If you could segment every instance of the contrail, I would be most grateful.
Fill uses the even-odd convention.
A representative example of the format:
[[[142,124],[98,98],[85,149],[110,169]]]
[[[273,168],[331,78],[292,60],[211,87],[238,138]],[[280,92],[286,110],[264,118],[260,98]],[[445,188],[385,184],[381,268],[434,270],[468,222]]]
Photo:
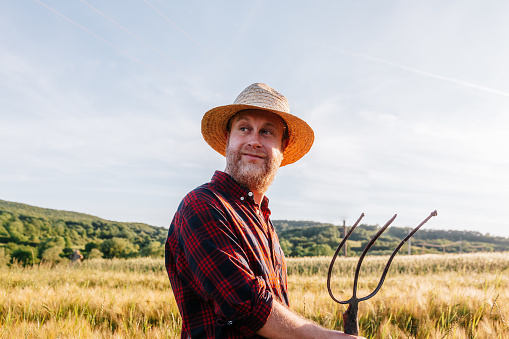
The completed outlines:
[[[509,93],[504,92],[490,88],[459,80],[427,72],[407,66],[396,63],[373,57],[365,55],[338,50],[340,53],[373,61],[389,65],[403,69],[417,74],[436,79],[445,81],[457,84],[463,86],[495,94],[504,96],[509,97]]]
[[[177,66],[181,66],[178,62],[171,58],[167,55],[158,49],[154,47],[148,43],[140,37],[105,14],[87,2],[83,0],[80,0],[83,4],[87,6],[97,13],[102,16],[109,21],[126,32],[137,40],[153,50]]]
[[[180,32],[184,35],[191,41],[199,48],[216,60],[218,62],[227,69],[231,71],[231,70],[228,65],[227,65],[213,53],[206,48],[174,22],[149,2],[146,0],[142,0],[143,2],[159,15],[178,30]]]
[[[153,69],[153,67],[147,64],[135,57],[129,53],[123,50],[114,44],[105,39],[76,22],[63,14],[44,3],[39,0],[33,0],[64,19],[93,36],[113,48],[122,53],[133,60],[145,66]]]
[[[400,64],[358,53],[354,53],[343,50],[333,47],[334,50],[342,54],[346,55],[360,58],[400,68],[411,72],[417,74],[431,78],[448,82],[456,84],[462,86],[471,88],[490,93],[507,97],[509,97],[509,93],[501,91],[487,87],[481,86],[468,82],[435,74]],[[317,46],[318,45],[325,47],[332,47],[329,45],[318,44],[313,42],[308,44]],[[297,41],[297,39],[286,37],[287,39],[296,41],[302,43],[304,41]]]

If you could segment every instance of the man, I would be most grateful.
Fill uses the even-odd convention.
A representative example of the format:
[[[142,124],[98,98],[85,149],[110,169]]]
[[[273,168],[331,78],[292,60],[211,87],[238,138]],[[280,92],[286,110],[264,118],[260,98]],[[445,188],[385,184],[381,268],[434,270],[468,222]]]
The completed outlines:
[[[291,114],[285,97],[265,84],[256,83],[246,88],[231,105],[217,107],[207,112],[202,119],[202,134],[207,143],[219,153],[226,156],[226,168],[224,172],[216,171],[211,181],[190,192],[182,201],[170,226],[165,247],[166,268],[182,319],[182,338],[356,338],[340,332],[327,330],[298,316],[288,309],[287,280],[285,259],[271,221],[266,192],[273,181],[279,167],[295,162],[308,152],[314,141],[313,131],[304,121]]]
[[[76,250],[70,255],[71,261],[71,263],[76,264],[81,264],[81,260],[83,259],[83,255],[80,252],[80,250]]]

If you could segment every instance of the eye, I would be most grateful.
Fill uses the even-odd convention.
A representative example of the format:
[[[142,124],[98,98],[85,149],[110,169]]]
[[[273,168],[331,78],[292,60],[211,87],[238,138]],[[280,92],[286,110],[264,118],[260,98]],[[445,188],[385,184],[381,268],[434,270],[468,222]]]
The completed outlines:
[[[261,133],[268,136],[273,136],[275,132],[271,129],[263,129],[262,128]]]

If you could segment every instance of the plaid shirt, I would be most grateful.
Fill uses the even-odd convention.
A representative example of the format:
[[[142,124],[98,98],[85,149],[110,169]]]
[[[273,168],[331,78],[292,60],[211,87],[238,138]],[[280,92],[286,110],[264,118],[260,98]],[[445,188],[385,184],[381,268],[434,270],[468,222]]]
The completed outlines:
[[[183,199],[170,226],[165,247],[165,264],[179,310],[183,321],[181,338],[259,338],[256,332],[263,327],[270,313],[273,298],[288,306],[286,265],[279,241],[272,224],[269,219],[268,200],[265,196],[260,209],[254,201],[252,192],[236,183],[228,174],[216,171],[210,183],[205,184],[192,191]]]

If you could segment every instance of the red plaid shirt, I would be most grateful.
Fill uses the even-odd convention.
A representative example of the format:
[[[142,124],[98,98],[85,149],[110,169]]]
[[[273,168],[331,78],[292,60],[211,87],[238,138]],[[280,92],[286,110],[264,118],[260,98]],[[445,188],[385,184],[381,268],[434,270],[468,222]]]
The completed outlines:
[[[205,184],[190,192],[182,201],[170,226],[165,247],[165,258],[166,268],[183,322],[181,338],[259,338],[256,332],[263,327],[270,313],[273,298],[288,306],[286,265],[279,241],[272,224],[269,219],[268,200],[265,196],[260,209],[254,201],[252,192],[236,183],[228,174],[216,171],[210,183]]]

